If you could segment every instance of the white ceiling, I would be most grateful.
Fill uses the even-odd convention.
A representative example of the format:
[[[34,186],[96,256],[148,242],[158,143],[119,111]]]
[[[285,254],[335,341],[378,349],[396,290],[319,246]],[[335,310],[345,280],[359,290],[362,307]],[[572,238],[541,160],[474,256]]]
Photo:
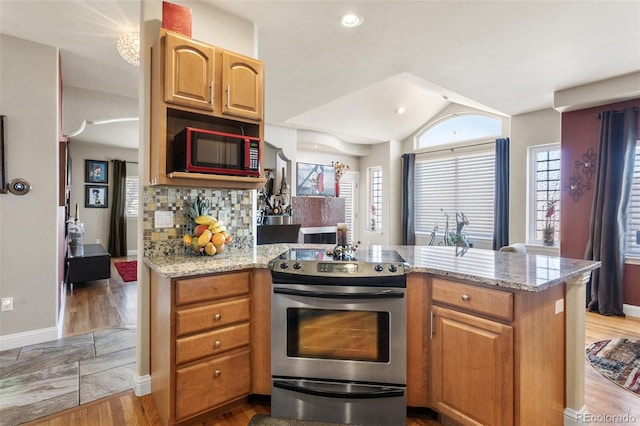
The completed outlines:
[[[640,1],[424,1],[390,0],[365,1],[205,0],[217,7],[255,23],[258,29],[259,56],[266,64],[266,94],[265,107],[267,123],[326,133],[339,138],[345,146],[403,139],[452,102],[506,115],[514,115],[551,107],[555,91],[626,74],[640,70]],[[0,0],[0,31],[4,34],[61,47],[63,84],[133,97],[138,93],[137,69],[120,59],[114,47],[119,35],[138,26],[139,5],[137,1],[78,0],[74,1],[44,1]],[[364,23],[356,29],[341,28],[339,17],[348,10],[364,17]],[[399,105],[408,107],[401,117],[394,112]],[[109,119],[118,117],[91,117],[90,119]]]

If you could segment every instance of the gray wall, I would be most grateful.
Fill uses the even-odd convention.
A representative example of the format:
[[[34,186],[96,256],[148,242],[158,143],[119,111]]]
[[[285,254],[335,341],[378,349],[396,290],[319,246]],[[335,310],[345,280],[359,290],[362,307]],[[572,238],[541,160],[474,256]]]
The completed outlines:
[[[0,313],[0,342],[3,348],[11,339],[6,339],[7,335],[31,331],[41,336],[56,338],[57,292],[56,282],[60,280],[58,257],[59,218],[64,215],[64,208],[58,206],[58,52],[56,48],[34,43],[0,34],[0,48],[2,55],[0,62],[0,113],[5,115],[5,147],[7,175],[9,179],[21,177],[31,181],[32,189],[27,195],[0,194],[0,296],[14,298],[14,310]]]

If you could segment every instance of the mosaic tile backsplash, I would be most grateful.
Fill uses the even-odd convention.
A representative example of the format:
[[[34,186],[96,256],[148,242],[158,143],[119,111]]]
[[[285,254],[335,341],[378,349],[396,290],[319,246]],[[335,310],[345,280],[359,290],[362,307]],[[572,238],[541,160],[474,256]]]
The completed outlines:
[[[255,240],[253,230],[255,222],[256,200],[255,190],[214,189],[146,186],[142,197],[143,207],[143,245],[145,257],[151,257],[193,253],[184,247],[183,240],[184,233],[190,233],[193,227],[193,222],[187,214],[186,209],[197,197],[208,201],[210,206],[209,214],[224,222],[227,228],[227,233],[233,237],[232,242],[228,245],[228,249],[253,247]],[[154,211],[172,211],[174,226],[170,228],[154,228]]]

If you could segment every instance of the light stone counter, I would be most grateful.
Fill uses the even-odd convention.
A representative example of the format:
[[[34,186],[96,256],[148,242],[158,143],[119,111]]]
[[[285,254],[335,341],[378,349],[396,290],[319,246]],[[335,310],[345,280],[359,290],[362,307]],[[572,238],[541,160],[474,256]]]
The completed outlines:
[[[600,267],[600,262],[540,255],[525,254],[478,249],[465,249],[458,247],[415,246],[392,246],[405,260],[411,267],[412,272],[422,272],[440,276],[520,290],[531,291],[540,291],[568,280],[582,275]]]
[[[371,246],[368,258],[375,259],[376,250],[396,250],[411,267],[411,272],[421,272],[439,276],[526,291],[540,291],[584,274],[600,266],[599,262],[539,255],[522,254],[478,249],[464,249],[456,247],[414,246]],[[145,263],[163,277],[172,278],[208,274],[255,268],[267,268],[270,261],[286,251],[290,247],[329,248],[333,245],[301,244],[268,244],[246,249],[230,249],[219,255],[213,256],[201,256],[185,255],[145,258]]]

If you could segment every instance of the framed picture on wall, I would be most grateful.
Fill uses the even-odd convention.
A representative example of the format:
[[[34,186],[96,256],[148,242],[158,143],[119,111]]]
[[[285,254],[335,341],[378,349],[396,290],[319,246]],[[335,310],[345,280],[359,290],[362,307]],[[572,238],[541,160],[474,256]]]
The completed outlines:
[[[85,182],[92,183],[108,183],[108,161],[85,160]]]
[[[108,186],[90,185],[85,185],[85,208],[108,208]]]
[[[306,195],[311,196],[335,196],[335,167],[319,164],[297,163],[297,195],[302,196]]]

